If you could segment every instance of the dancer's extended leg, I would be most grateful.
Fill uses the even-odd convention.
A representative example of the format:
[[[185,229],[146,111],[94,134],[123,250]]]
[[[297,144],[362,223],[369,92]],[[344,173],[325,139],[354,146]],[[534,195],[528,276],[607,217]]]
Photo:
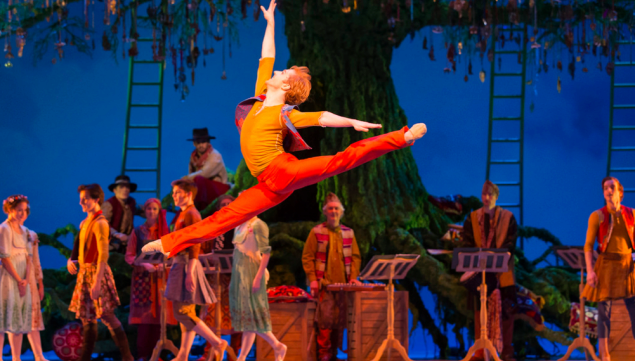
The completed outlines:
[[[369,138],[353,143],[343,151],[331,156],[321,156],[300,160],[294,159],[275,159],[270,166],[275,166],[276,176],[262,180],[275,192],[290,192],[317,183],[323,180],[348,171],[392,151],[398,150],[409,145],[405,140],[404,135],[408,130],[407,126],[400,130]]]

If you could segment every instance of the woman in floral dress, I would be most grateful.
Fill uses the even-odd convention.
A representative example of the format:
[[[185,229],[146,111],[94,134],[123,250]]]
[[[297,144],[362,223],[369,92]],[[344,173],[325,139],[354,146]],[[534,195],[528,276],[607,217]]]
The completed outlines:
[[[232,273],[230,288],[230,309],[233,328],[237,331],[243,332],[242,343],[238,361],[244,361],[251,350],[256,334],[265,339],[273,347],[275,354],[275,361],[282,361],[286,353],[287,347],[278,340],[272,332],[266,287],[268,276],[266,269],[270,256],[271,248],[268,242],[269,230],[266,224],[258,218],[254,218],[236,228],[233,241],[234,247]]]
[[[32,300],[28,277],[31,265],[31,255],[32,251],[29,231],[20,224],[27,218],[30,211],[27,197],[22,195],[14,195],[3,201],[3,210],[8,216],[7,220],[0,225],[0,258],[2,265],[0,272],[0,334],[8,333],[10,342],[13,361],[19,361],[21,352],[23,336],[32,330],[32,310],[31,306]]]

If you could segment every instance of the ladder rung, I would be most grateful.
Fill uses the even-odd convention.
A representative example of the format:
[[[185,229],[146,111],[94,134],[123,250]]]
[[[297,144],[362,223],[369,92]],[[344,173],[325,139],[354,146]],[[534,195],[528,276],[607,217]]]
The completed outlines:
[[[618,109],[635,109],[635,105],[614,105],[613,108]]]
[[[137,104],[130,104],[130,107],[158,107],[161,105],[154,103],[141,103]]]
[[[612,146],[611,151],[635,151],[635,147],[613,147]]]
[[[523,97],[520,95],[494,95],[493,98],[502,99],[519,99]]]
[[[155,168],[127,168],[123,171],[126,172],[156,172],[159,170]]]
[[[138,189],[137,188],[136,193],[156,193],[156,190],[148,189],[144,189],[140,190]]]
[[[635,167],[622,167],[618,168],[612,168],[611,167],[610,172],[635,172]]]
[[[135,124],[131,124],[129,127],[129,128],[134,129],[139,129],[143,128],[148,129],[155,129],[160,127],[157,125],[151,125]]]
[[[497,117],[495,118],[491,118],[492,121],[519,121],[523,119],[520,117]]]
[[[499,31],[502,32],[522,32],[525,30],[522,28],[499,28]]]
[[[635,62],[617,62],[616,61],[615,66],[635,66]]]
[[[494,73],[494,76],[507,76],[505,77],[514,76],[522,76],[522,73]]]
[[[626,188],[625,187],[624,192],[631,193],[635,192],[635,188]]]
[[[514,208],[520,208],[520,204],[516,203],[504,203],[500,204],[496,204],[501,207]]]
[[[493,182],[498,186],[520,186],[520,182]]]
[[[153,40],[153,38],[139,38],[135,41],[140,42],[152,42]]]
[[[133,82],[132,85],[135,86],[159,86],[163,84],[159,82],[158,82]]]
[[[495,54],[517,54],[520,52],[518,51],[496,51]]]
[[[138,64],[159,64],[163,63],[161,61],[147,60],[133,60],[133,63]]]
[[[635,126],[614,126],[612,130],[635,130]]]
[[[521,162],[518,160],[494,160],[490,161],[490,164],[518,164]]]
[[[622,45],[635,45],[635,42],[625,41],[618,41],[617,44]]]
[[[621,84],[614,84],[614,87],[618,88],[622,88],[635,87],[635,83],[623,83]]]
[[[129,150],[158,150],[159,148],[155,146],[130,146],[125,149]]]
[[[520,138],[494,138],[493,137],[492,142],[501,142],[501,143],[505,142],[509,143],[510,142],[519,142],[520,140]]]

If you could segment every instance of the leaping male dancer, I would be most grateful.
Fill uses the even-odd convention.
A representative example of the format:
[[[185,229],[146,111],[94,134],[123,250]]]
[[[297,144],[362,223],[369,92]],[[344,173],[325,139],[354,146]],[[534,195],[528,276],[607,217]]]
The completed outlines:
[[[355,142],[345,150],[333,156],[323,156],[299,160],[288,152],[310,149],[295,129],[313,126],[332,127],[353,127],[358,131],[367,132],[371,129],[381,128],[381,125],[343,117],[327,112],[316,112],[304,113],[294,109],[308,98],[311,88],[309,68],[295,66],[285,70],[272,72],[275,58],[274,22],[275,0],[271,0],[268,10],[261,6],[267,25],[264,38],[254,97],[241,102],[236,108],[236,122],[240,135],[241,150],[249,170],[260,181],[257,185],[245,191],[229,205],[202,221],[178,231],[169,234],[143,247],[143,251],[159,250],[173,255],[190,246],[216,237],[240,225],[283,201],[296,190],[352,169],[392,151],[411,145],[425,134],[427,129],[424,123],[415,124],[410,130],[407,126],[400,130]]]

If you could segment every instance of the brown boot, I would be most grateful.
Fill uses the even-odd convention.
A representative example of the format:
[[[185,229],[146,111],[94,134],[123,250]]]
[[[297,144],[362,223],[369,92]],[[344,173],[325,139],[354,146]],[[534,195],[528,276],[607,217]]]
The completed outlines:
[[[128,342],[126,334],[122,326],[120,326],[114,330],[110,330],[113,340],[120,351],[122,359],[122,361],[135,361],[131,353]]]
[[[95,323],[88,323],[83,325],[83,342],[80,356],[79,361],[89,361],[92,359],[92,355],[97,338],[98,333],[97,325],[96,321]]]

